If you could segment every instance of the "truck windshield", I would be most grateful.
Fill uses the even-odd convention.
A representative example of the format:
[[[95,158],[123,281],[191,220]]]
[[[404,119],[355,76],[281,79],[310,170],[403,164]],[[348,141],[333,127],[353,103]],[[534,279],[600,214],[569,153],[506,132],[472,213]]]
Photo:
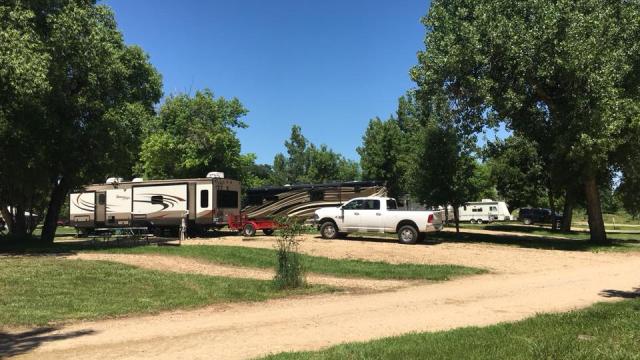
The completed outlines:
[[[397,204],[395,200],[393,199],[388,199],[386,203],[388,211],[389,210],[393,210],[397,209]]]

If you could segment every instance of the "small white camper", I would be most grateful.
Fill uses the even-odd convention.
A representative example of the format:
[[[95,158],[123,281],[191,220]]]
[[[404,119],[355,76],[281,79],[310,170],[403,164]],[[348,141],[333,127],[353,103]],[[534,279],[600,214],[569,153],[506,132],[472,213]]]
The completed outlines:
[[[483,199],[479,202],[469,202],[459,208],[459,220],[461,221],[473,223],[486,223],[496,221],[508,221],[512,220],[511,216],[506,203],[503,201],[494,201],[490,199]],[[448,208],[448,220],[452,222],[454,218],[452,206]]]

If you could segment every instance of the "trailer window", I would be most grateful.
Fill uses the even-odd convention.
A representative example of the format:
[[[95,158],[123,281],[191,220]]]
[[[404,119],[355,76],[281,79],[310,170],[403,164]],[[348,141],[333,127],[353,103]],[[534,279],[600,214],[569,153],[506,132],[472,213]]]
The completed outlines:
[[[218,208],[238,208],[238,192],[234,191],[222,190],[217,191],[217,202]]]
[[[490,209],[490,211],[497,211],[497,207],[495,206],[491,206]]]
[[[203,208],[208,208],[209,206],[209,191],[205,189],[200,191],[200,207]]]
[[[102,193],[98,195],[98,204],[100,205],[104,205],[106,202],[106,194]]]
[[[324,199],[324,192],[321,190],[310,190],[309,193],[310,201],[314,202],[315,201],[323,201]]]
[[[482,212],[482,208],[474,208],[473,207],[472,212]]]
[[[260,195],[248,195],[247,200],[247,205],[262,205],[263,203],[263,197]]]
[[[158,204],[162,205],[164,203],[163,198],[163,196],[159,195],[153,195],[155,196],[151,196],[151,204]]]

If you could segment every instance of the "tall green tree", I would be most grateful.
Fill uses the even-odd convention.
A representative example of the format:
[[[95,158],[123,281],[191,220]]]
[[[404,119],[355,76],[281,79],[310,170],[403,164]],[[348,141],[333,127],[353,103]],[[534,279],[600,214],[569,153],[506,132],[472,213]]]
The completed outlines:
[[[419,65],[412,70],[412,76],[419,86],[423,97],[443,88],[452,102],[473,115],[464,120],[471,126],[481,125],[494,118],[504,121],[508,127],[531,140],[543,144],[554,166],[572,165],[581,171],[577,174],[587,201],[591,241],[607,244],[598,191],[598,179],[609,170],[612,161],[625,161],[621,158],[611,159],[621,145],[630,140],[629,136],[638,125],[640,85],[640,2],[634,1],[578,0],[531,0],[507,3],[503,0],[435,0],[424,22],[427,28],[426,50],[419,54]]]
[[[433,206],[453,206],[453,213],[456,226],[456,232],[460,233],[460,217],[457,209],[466,203],[475,199],[480,192],[480,184],[475,175],[478,166],[470,147],[471,142],[464,139],[455,127],[449,122],[441,120],[429,122],[422,130],[422,137],[421,149],[413,171],[413,193],[420,202]]]
[[[303,136],[302,129],[297,124],[292,127],[290,138],[285,143],[288,157],[283,154],[277,154],[274,159],[272,178],[272,183],[279,185],[302,183],[326,183],[332,181],[351,181],[360,179],[359,165],[355,162],[345,158],[340,154],[333,151],[325,145],[316,146]]]
[[[546,205],[545,197],[547,193],[545,181],[544,165],[539,155],[537,146],[527,139],[519,136],[510,136],[510,137],[487,144],[484,153],[492,181],[496,184],[497,192],[507,203],[512,208],[518,208],[526,206],[540,207]]]
[[[21,43],[23,49],[2,48],[0,56],[2,64],[10,64],[5,75],[13,73],[11,67],[23,63],[17,74],[24,78],[30,77],[34,81],[29,86],[17,85],[20,79],[12,83],[24,91],[31,91],[32,111],[26,111],[23,103],[1,95],[2,109],[23,109],[4,113],[1,128],[15,131],[13,139],[3,144],[1,154],[13,153],[18,156],[9,156],[6,173],[16,181],[23,174],[31,174],[38,168],[38,179],[43,179],[44,184],[24,182],[27,188],[17,190],[22,198],[36,196],[48,203],[41,238],[46,241],[53,241],[58,215],[69,189],[87,182],[103,180],[105,176],[131,168],[131,134],[135,135],[145,118],[154,112],[154,105],[161,96],[161,77],[149,62],[147,55],[138,47],[125,45],[110,9],[88,0],[29,1],[5,1],[0,7],[0,15],[14,19],[1,24],[2,47],[6,44]],[[17,213],[21,213],[21,199],[14,200],[16,205]],[[5,181],[6,176],[2,176],[2,188],[11,188]],[[29,90],[33,87],[43,90]]]
[[[242,174],[241,144],[234,129],[247,127],[241,119],[247,112],[238,99],[228,100],[222,97],[216,98],[211,90],[196,91],[194,96],[183,94],[168,97],[161,107],[157,117],[148,125],[140,154],[139,172],[149,179],[202,177],[210,171],[223,171],[227,177],[240,178]]]
[[[402,132],[397,120],[394,117],[384,121],[377,117],[370,121],[363,137],[363,141],[362,146],[358,147],[357,151],[361,157],[360,162],[362,169],[364,180],[379,180],[385,182],[390,197],[398,197],[406,192],[406,188],[402,180],[405,174],[405,170],[402,166],[402,161],[404,152]]]

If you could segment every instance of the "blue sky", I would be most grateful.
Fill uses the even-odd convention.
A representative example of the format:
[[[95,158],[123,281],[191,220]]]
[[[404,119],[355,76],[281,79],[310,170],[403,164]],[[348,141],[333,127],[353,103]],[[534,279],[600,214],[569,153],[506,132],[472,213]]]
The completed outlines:
[[[194,92],[198,89],[211,88],[217,96],[236,97],[250,110],[244,120],[250,127],[238,131],[243,153],[255,152],[260,163],[271,163],[276,153],[285,151],[284,144],[294,123],[300,125],[305,136],[317,145],[324,144],[354,160],[359,158],[356,151],[370,118],[377,116],[385,118],[396,111],[397,98],[414,85],[407,72],[416,62],[416,52],[423,48],[425,30],[419,20],[428,11],[429,1],[419,0],[315,0],[273,0],[201,1],[197,0],[167,1],[108,0],[103,2],[115,11],[117,21],[127,43],[140,45],[150,56],[152,62],[163,75],[165,95],[180,92]]]

